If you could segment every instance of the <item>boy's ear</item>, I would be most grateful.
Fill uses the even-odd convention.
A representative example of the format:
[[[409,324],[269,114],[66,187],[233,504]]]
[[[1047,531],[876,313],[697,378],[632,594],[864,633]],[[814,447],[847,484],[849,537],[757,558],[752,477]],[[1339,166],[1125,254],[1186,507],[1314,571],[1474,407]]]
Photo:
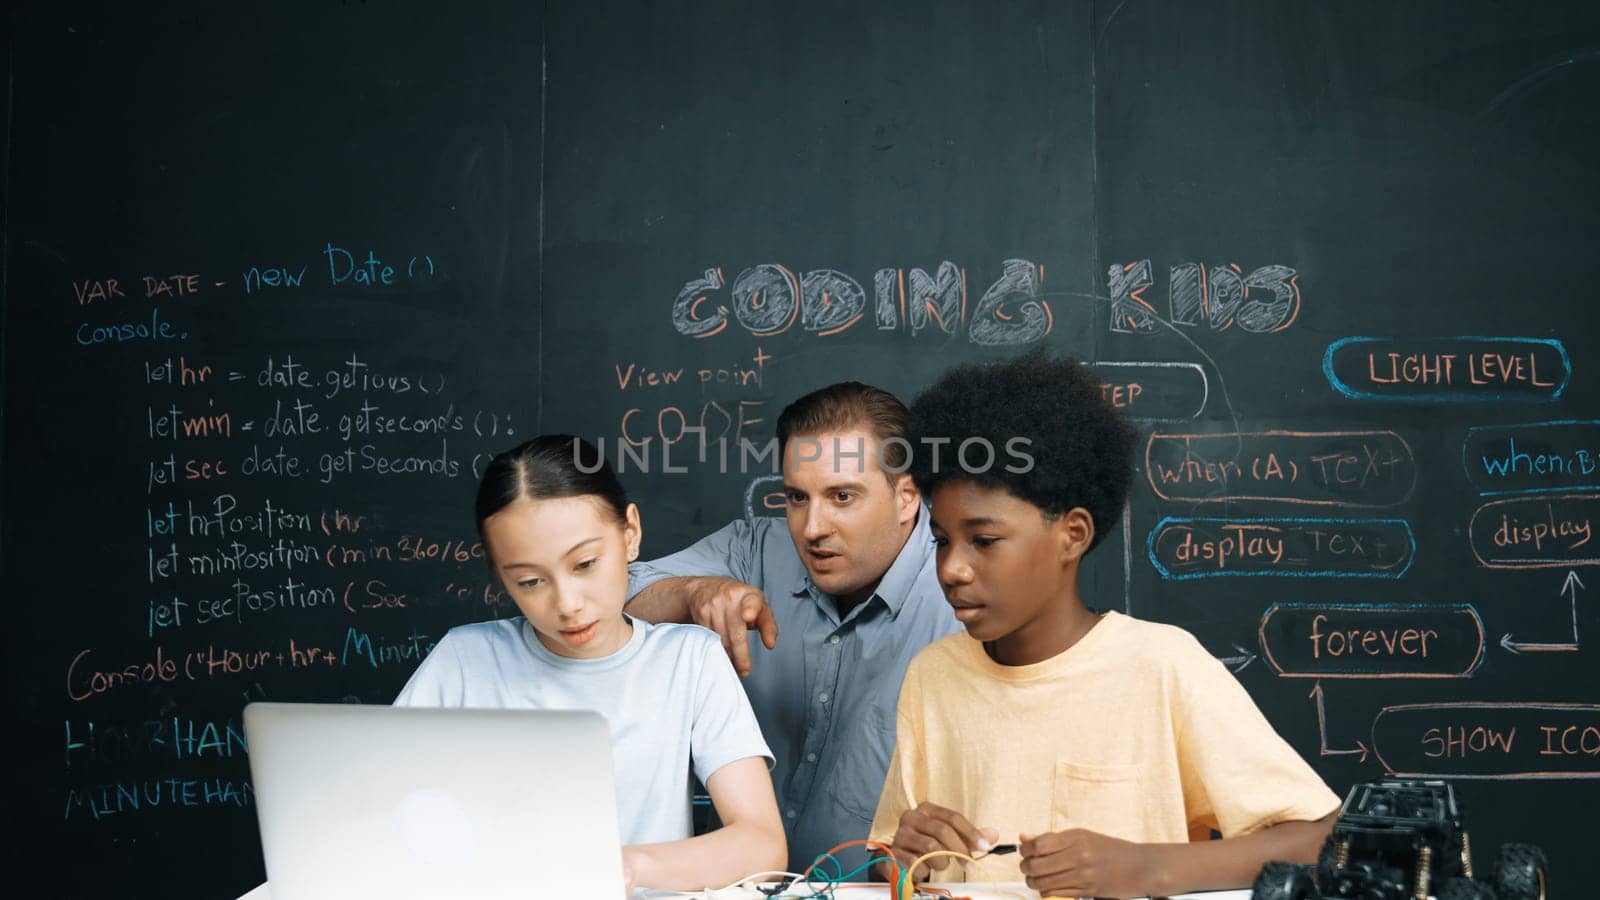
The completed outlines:
[[[1059,539],[1063,562],[1077,564],[1087,552],[1095,537],[1095,525],[1092,517],[1088,511],[1081,507],[1075,507],[1058,518],[1054,524]]]

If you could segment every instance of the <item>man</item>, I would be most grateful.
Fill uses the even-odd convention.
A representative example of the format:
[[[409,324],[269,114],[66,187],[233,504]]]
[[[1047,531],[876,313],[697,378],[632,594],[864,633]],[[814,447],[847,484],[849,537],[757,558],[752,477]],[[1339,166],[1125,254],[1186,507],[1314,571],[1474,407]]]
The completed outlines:
[[[856,382],[843,382],[809,393],[782,410],[777,426],[789,540],[785,540],[776,519],[737,520],[680,552],[631,567],[629,613],[647,621],[695,622],[718,632],[737,668],[775,760],[772,775],[788,838],[791,871],[802,872],[832,846],[867,836],[895,740],[895,711],[901,682],[910,659],[928,643],[961,629],[938,586],[928,514],[907,469],[907,408],[889,392]],[[847,872],[866,857],[853,852],[843,857]],[[770,654],[752,654],[752,643],[759,638]]]

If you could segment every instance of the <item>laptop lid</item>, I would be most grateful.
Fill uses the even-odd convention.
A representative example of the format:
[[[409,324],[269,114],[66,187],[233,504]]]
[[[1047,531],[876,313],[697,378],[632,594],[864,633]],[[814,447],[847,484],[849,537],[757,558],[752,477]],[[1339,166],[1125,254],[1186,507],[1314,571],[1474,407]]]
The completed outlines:
[[[273,900],[324,898],[512,898],[559,897],[571,900],[619,900],[623,886],[609,731],[603,717],[591,711],[430,709],[336,704],[257,703],[245,707],[244,722],[266,868]]]

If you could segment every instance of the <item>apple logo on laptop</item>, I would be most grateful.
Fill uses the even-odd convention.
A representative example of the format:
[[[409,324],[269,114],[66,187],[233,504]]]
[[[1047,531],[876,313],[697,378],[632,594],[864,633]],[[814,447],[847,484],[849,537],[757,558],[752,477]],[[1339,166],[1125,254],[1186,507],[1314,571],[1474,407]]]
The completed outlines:
[[[431,867],[459,867],[471,861],[476,847],[472,822],[460,803],[441,789],[419,789],[410,792],[399,800],[393,814],[394,826],[402,844],[418,862]]]

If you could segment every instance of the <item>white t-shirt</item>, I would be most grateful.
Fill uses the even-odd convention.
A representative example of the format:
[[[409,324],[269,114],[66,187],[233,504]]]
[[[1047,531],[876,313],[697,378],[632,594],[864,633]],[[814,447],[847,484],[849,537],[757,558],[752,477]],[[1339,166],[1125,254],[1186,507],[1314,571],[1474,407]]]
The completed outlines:
[[[600,659],[573,659],[554,654],[540,642],[525,617],[453,627],[424,660],[394,702],[398,706],[528,709],[589,709],[603,713],[611,729],[620,833],[624,845],[680,840],[692,836],[690,771],[704,783],[724,765],[748,757],[772,758],[740,682],[716,634],[697,625],[653,624],[630,617],[634,634],[619,651]]]

